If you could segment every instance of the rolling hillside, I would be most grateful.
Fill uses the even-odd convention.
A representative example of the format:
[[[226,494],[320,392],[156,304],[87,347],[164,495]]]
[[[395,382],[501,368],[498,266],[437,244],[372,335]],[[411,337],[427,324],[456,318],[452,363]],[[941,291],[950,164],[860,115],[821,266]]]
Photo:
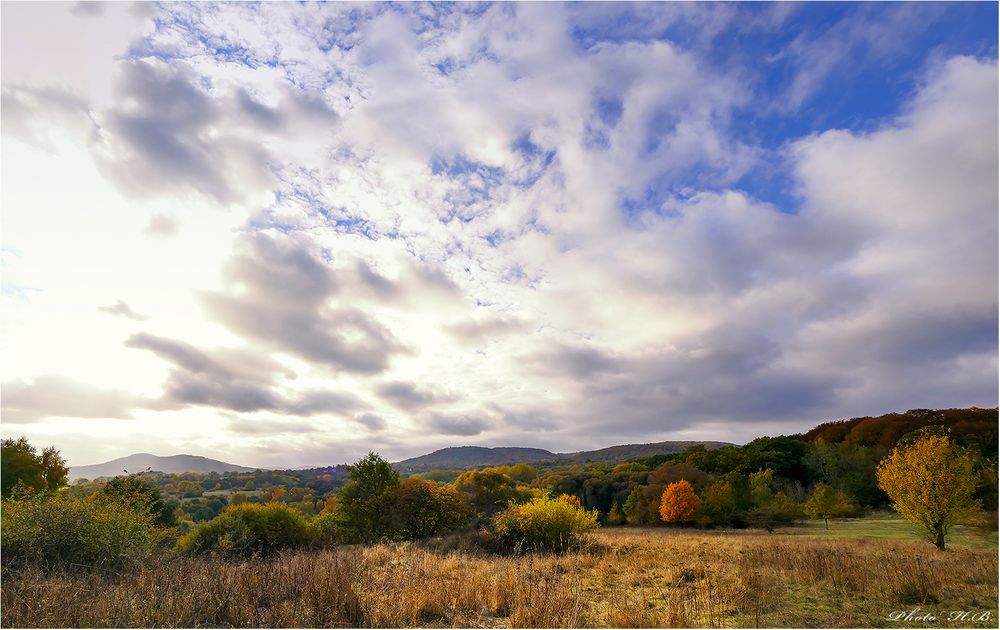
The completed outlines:
[[[255,468],[241,466],[199,456],[187,455],[158,456],[147,453],[138,453],[99,464],[69,467],[69,479],[94,479],[100,477],[110,477],[128,472],[140,472],[148,468],[154,471],[169,473],[195,472],[200,473],[239,471],[246,472],[255,470]]]
[[[403,472],[421,472],[438,469],[462,469],[522,463],[550,462],[567,464],[592,462],[625,461],[660,454],[679,452],[701,444],[708,450],[732,445],[724,442],[700,441],[665,441],[655,443],[620,445],[596,450],[567,453],[554,453],[543,449],[510,447],[491,448],[470,446],[444,448],[425,455],[403,460],[394,465]]]

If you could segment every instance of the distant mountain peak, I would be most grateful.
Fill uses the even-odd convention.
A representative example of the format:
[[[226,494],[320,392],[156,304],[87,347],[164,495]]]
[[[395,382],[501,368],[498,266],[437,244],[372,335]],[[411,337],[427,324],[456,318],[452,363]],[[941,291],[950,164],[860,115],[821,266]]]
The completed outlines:
[[[155,472],[174,473],[194,472],[201,473],[240,471],[247,472],[257,469],[229,463],[201,456],[184,454],[165,456],[159,456],[148,453],[137,453],[97,464],[69,467],[69,480],[84,479],[95,479],[101,477],[111,477],[123,474],[126,469],[131,473],[144,471],[148,469]]]

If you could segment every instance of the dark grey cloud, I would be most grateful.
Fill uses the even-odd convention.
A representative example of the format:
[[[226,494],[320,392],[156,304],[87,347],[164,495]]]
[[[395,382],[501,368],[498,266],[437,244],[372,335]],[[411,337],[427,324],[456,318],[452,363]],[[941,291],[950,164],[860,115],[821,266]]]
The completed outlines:
[[[854,350],[856,360],[868,359],[890,364],[929,363],[946,361],[967,354],[995,354],[998,346],[998,327],[997,304],[989,308],[982,308],[969,312],[965,311],[912,313],[900,313],[888,326],[883,324],[876,329],[862,330],[850,347]]]
[[[621,365],[617,359],[603,351],[594,348],[569,346],[557,343],[552,349],[526,357],[525,361],[538,370],[554,376],[568,376],[578,379],[587,379],[595,376],[613,374],[621,371]]]
[[[214,95],[201,89],[202,79],[182,64],[161,64],[154,60],[133,60],[122,64],[122,73],[116,87],[120,105],[104,113],[102,135],[110,150],[101,154],[101,164],[122,188],[135,195],[162,194],[192,188],[223,203],[237,202],[276,183],[269,165],[275,161],[261,141],[263,135],[298,137],[315,131],[314,127],[335,125],[339,116],[318,96],[287,87],[282,101],[276,108],[258,102],[244,89],[238,89],[232,94]]]
[[[262,234],[245,237],[241,244],[241,251],[227,264],[226,277],[233,287],[225,292],[201,294],[201,301],[210,315],[238,334],[270,347],[337,370],[371,374],[386,370],[392,355],[405,351],[389,330],[359,308],[351,306],[334,306],[331,301],[338,293],[338,280],[329,266],[314,255],[304,245],[289,239],[278,239]]]
[[[22,380],[7,381],[3,385],[0,401],[3,422],[15,424],[30,423],[52,417],[97,418],[126,419],[132,418],[132,409],[144,404],[144,399],[119,391],[98,388],[58,375],[42,375],[30,381]]]
[[[387,422],[381,417],[372,413],[365,412],[354,415],[354,421],[373,431],[379,431],[384,430],[387,426]]]
[[[148,316],[137,313],[125,302],[121,300],[115,300],[117,304],[99,307],[100,311],[111,315],[120,316],[139,321],[143,321],[149,318]]]
[[[150,406],[160,409],[174,409],[189,406],[204,406],[239,412],[269,411],[288,415],[309,416],[324,414],[344,415],[362,409],[363,405],[353,394],[330,391],[303,391],[291,398],[276,392],[278,374],[292,379],[295,374],[275,361],[244,350],[224,349],[205,351],[184,342],[143,333],[130,337],[125,344],[129,347],[151,351],[174,366],[163,386],[163,394]]]
[[[467,436],[475,436],[490,428],[494,425],[490,420],[480,417],[457,414],[430,413],[427,418],[426,427],[444,435]]]
[[[364,261],[358,259],[355,266],[355,274],[360,285],[376,295],[384,299],[393,300],[401,296],[403,291],[399,284],[383,276],[373,269]]]
[[[423,408],[445,399],[428,390],[419,389],[413,382],[396,381],[382,384],[375,389],[376,395],[397,407],[407,410],[414,410]]]

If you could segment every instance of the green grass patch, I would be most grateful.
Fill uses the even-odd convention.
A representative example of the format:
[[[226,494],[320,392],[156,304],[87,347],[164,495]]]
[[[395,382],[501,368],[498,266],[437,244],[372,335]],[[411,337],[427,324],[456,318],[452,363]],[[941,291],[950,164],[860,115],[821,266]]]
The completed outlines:
[[[833,539],[861,539],[870,538],[888,540],[913,541],[925,541],[920,528],[897,515],[876,515],[871,517],[852,519],[841,519],[831,520],[827,530],[823,521],[804,521],[791,528],[785,528],[778,530],[781,534],[795,536],[806,536]],[[998,547],[998,532],[975,527],[959,525],[954,528],[948,537],[947,544],[972,547]]]

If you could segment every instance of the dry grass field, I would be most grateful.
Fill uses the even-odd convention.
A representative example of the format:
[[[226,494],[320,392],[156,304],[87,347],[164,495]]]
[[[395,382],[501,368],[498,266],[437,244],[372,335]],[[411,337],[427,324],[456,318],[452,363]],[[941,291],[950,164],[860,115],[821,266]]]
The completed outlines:
[[[333,551],[292,553],[275,558],[241,562],[170,557],[152,566],[120,576],[101,576],[90,573],[46,575],[29,571],[3,577],[1,622],[4,627],[315,627],[346,626],[381,627],[835,627],[997,627],[997,551],[995,547],[957,545],[943,553],[922,542],[894,540],[824,539],[798,535],[623,528],[604,530],[590,536],[588,548],[564,555],[491,556],[467,549],[458,538],[415,544],[344,547]],[[887,618],[892,612],[917,609],[934,614],[938,621],[894,622]],[[948,621],[953,611],[990,612],[989,621]]]

